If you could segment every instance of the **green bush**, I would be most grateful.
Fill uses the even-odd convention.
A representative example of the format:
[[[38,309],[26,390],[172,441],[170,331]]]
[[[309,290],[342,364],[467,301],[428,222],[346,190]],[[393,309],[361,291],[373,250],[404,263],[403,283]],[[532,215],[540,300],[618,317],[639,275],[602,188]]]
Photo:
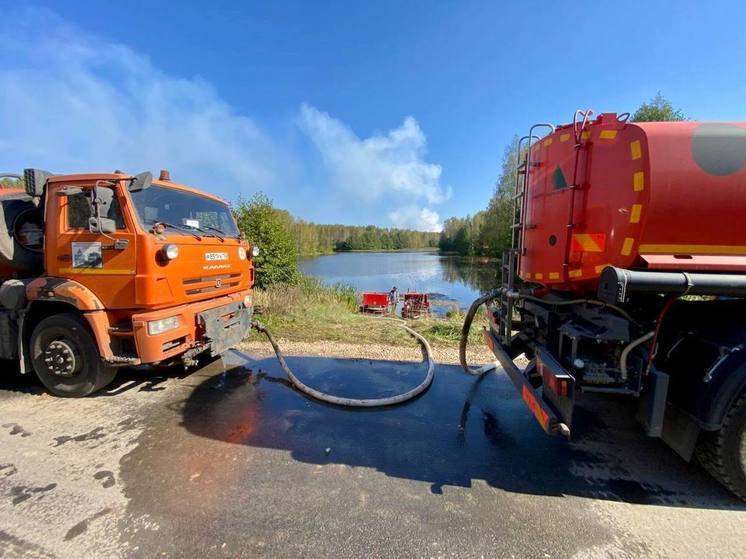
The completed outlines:
[[[297,282],[300,276],[297,263],[297,250],[286,227],[286,213],[273,207],[271,200],[263,194],[257,193],[249,201],[240,201],[234,209],[239,227],[246,235],[251,244],[259,247],[261,253],[254,260],[256,272],[256,287],[263,288],[276,284],[293,284]]]

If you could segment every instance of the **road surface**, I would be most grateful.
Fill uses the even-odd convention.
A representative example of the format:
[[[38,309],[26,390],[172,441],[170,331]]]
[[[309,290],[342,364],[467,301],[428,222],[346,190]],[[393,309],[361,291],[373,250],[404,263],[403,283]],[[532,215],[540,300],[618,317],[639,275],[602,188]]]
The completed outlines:
[[[746,549],[746,507],[709,478],[696,464],[685,464],[659,441],[645,438],[633,422],[634,404],[606,397],[583,403],[573,442],[544,436],[502,372],[477,380],[453,366],[438,365],[431,390],[408,404],[384,410],[347,410],[310,401],[289,386],[273,358],[252,359],[233,353],[190,374],[145,370],[124,371],[105,393],[77,401],[46,396],[34,381],[6,374],[0,385],[0,557],[277,557],[373,556],[382,557],[619,557],[662,556],[743,557]],[[383,396],[418,383],[425,368],[420,364],[297,356],[288,361],[302,379],[312,385],[344,396]]]

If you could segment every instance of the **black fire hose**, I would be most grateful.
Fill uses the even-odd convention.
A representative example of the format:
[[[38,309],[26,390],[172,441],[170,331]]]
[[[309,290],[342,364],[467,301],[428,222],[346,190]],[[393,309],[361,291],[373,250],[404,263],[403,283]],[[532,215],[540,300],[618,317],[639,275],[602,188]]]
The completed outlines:
[[[328,394],[307,386],[295,375],[287,364],[278,344],[269,330],[261,323],[257,321],[252,321],[252,326],[258,331],[265,334],[273,348],[281,367],[292,384],[300,391],[315,399],[332,404],[349,407],[363,407],[368,408],[388,406],[398,404],[414,398],[426,390],[432,384],[435,365],[430,345],[424,337],[404,324],[400,326],[420,342],[424,350],[427,363],[427,372],[423,381],[416,387],[404,393],[386,398],[362,399],[344,398]]]
[[[485,365],[477,368],[470,367],[467,363],[466,356],[466,350],[470,331],[473,320],[480,306],[497,297],[497,291],[493,290],[481,296],[472,303],[466,314],[462,329],[462,332],[459,347],[459,358],[461,366],[468,375],[480,376],[497,367],[494,363]]]

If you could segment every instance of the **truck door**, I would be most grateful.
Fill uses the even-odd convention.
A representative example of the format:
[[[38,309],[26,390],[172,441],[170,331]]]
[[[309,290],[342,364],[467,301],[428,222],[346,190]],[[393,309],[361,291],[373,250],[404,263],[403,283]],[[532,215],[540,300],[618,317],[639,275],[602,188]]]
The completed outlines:
[[[47,201],[45,252],[46,268],[49,276],[71,279],[87,287],[101,300],[107,309],[132,308],[134,301],[134,283],[136,268],[136,235],[131,213],[126,211],[128,200],[123,194],[121,183],[113,187],[114,195],[106,210],[106,217],[115,221],[116,229],[112,234],[94,233],[89,230],[89,219],[93,215],[92,194],[93,184],[68,186],[64,185],[51,189]]]

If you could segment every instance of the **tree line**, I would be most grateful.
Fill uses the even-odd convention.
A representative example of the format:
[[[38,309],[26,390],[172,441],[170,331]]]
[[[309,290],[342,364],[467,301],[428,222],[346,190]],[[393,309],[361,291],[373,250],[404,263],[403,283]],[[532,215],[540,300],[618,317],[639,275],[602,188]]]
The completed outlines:
[[[257,285],[262,288],[278,283],[295,283],[300,277],[297,262],[298,255],[309,255],[351,250],[388,250],[438,248],[439,233],[422,232],[413,230],[364,226],[317,224],[294,218],[288,211],[274,207],[270,199],[262,193],[257,193],[248,200],[240,200],[232,207],[240,229],[251,243],[259,247],[261,253],[254,260]]]
[[[506,147],[503,157],[500,175],[495,185],[495,189],[486,209],[464,218],[453,217],[445,220],[438,244],[440,251],[446,253],[455,253],[460,255],[501,257],[503,252],[510,249],[513,200],[516,182],[516,171],[519,159],[518,148],[518,136]],[[659,93],[650,101],[642,104],[630,118],[634,122],[682,121],[686,119],[682,112],[675,107]]]
[[[319,224],[296,218],[286,210],[271,207],[276,219],[289,236],[298,255],[328,254],[337,251],[364,250],[392,250],[438,248],[439,233],[425,232],[403,229],[377,227],[372,225],[364,226],[357,226],[337,224]],[[262,206],[268,203],[272,205],[270,200],[262,194],[257,194],[247,201],[241,201],[233,208],[239,216],[248,208],[258,205]]]
[[[370,225],[366,226],[356,226],[337,224],[317,224],[299,219],[295,219],[290,216],[287,225],[290,235],[295,244],[299,254],[306,255],[329,253],[336,251],[365,250],[391,250],[437,248],[440,234],[403,229],[389,228],[383,228]]]

